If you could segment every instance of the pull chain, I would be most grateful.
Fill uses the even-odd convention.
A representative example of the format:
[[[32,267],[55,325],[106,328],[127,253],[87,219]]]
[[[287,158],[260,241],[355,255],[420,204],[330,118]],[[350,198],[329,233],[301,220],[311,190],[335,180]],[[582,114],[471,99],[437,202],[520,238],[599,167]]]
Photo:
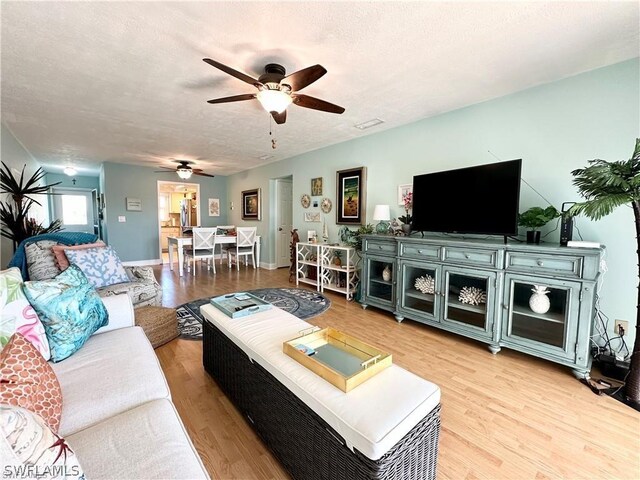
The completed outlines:
[[[273,134],[273,120],[271,115],[269,115],[270,122],[269,123],[269,135],[272,136]],[[277,148],[276,141],[278,141],[274,138],[271,139],[272,149],[276,149]]]

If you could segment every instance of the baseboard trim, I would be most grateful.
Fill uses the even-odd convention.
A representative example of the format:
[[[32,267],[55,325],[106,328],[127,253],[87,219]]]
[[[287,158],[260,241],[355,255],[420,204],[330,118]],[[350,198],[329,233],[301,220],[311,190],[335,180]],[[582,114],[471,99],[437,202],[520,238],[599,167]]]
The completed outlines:
[[[162,259],[150,259],[148,260],[132,261],[128,261],[122,262],[123,267],[124,266],[141,266],[158,265],[162,265]]]
[[[275,263],[269,263],[261,262],[259,265],[259,267],[267,270],[273,270],[277,269],[277,267]]]

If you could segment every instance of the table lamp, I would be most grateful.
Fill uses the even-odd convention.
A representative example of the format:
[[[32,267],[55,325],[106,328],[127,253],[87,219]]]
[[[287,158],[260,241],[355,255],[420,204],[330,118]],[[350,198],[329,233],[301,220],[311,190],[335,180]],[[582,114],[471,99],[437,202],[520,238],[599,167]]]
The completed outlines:
[[[390,214],[390,209],[389,205],[376,205],[374,210],[373,219],[375,221],[379,221],[376,227],[376,233],[380,234],[384,234],[388,233],[389,229],[389,220],[391,219]]]

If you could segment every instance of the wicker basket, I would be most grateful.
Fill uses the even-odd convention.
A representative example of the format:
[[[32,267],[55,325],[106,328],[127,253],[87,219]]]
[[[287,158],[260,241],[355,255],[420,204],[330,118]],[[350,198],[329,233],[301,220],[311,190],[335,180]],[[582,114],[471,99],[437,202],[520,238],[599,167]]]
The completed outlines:
[[[150,306],[146,306],[135,309],[135,324],[141,326],[153,347],[156,348],[174,339],[178,336],[178,327],[176,313],[176,309],[162,307]]]

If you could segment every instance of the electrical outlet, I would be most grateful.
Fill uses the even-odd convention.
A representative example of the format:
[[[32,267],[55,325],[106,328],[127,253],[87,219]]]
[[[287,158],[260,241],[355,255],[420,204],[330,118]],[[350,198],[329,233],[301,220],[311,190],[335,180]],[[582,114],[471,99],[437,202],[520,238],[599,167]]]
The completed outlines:
[[[628,328],[629,322],[627,321],[617,319],[615,320],[614,329],[614,333],[618,335],[620,335],[620,328],[621,326],[623,330],[625,335],[628,333]]]

